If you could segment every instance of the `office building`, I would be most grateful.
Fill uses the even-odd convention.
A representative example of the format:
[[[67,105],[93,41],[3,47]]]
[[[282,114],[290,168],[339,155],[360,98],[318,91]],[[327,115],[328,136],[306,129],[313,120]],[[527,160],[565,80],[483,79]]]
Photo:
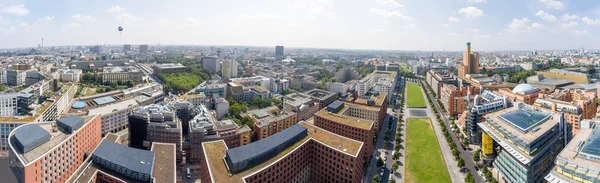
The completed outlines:
[[[360,78],[361,77],[359,73],[352,67],[346,67],[337,72],[335,76],[336,80],[336,82],[344,83],[351,80],[356,80]]]
[[[157,76],[160,74],[180,73],[188,72],[189,70],[190,69],[186,67],[179,63],[164,63],[162,64],[155,64],[152,66],[153,72],[154,75]]]
[[[96,45],[92,47],[90,51],[97,54],[97,53],[101,53],[103,51],[103,47],[100,45]]]
[[[128,129],[130,138],[129,146],[140,149],[148,149],[153,142],[170,143],[176,144],[177,148],[177,156],[179,161],[181,158],[182,132],[181,122],[177,117],[175,112],[166,104],[154,104],[141,107],[133,112],[129,117],[129,127]]]
[[[463,62],[457,66],[458,72],[458,77],[464,78],[468,74],[479,74],[479,61],[480,57],[478,53],[476,52],[472,52],[471,49],[471,44],[472,43],[468,42],[466,43],[467,47],[466,50],[463,55]]]
[[[144,73],[142,73],[139,69],[134,66],[127,66],[123,67],[117,66],[113,66],[115,67],[105,67],[103,68],[102,77],[102,82],[126,82],[131,80],[132,81],[136,83],[141,83],[143,79]]]
[[[216,109],[217,120],[222,120],[229,112],[229,108],[230,104],[229,103],[226,99],[222,98],[219,98],[215,99],[215,111]]]
[[[90,108],[87,113],[88,115],[101,114],[102,118],[101,127],[102,136],[103,136],[109,133],[115,133],[127,129],[129,124],[128,119],[129,114],[131,114],[133,110],[136,110],[140,105],[133,99],[127,100],[94,108]],[[76,103],[80,103],[83,101],[75,101],[73,105],[77,105]]]
[[[138,182],[142,183],[165,182],[181,182],[181,178],[177,176],[176,161],[176,144],[160,143],[153,143],[150,151],[128,147],[120,143],[121,137],[112,133],[105,137],[102,141],[69,178],[66,182],[70,183],[85,182],[102,182],[121,183]]]
[[[446,84],[451,85],[458,86],[458,82],[456,78],[450,73],[446,71],[439,71],[431,70],[427,72],[426,76],[426,80],[427,82],[431,87],[435,95],[438,99],[440,96],[441,90],[443,85]]]
[[[198,112],[195,106],[191,104],[191,102],[184,100],[178,100],[169,103],[169,107],[174,111],[178,119],[180,120],[182,128],[182,133],[185,137],[186,136],[188,135],[189,127],[189,122],[193,117],[197,115]]]
[[[363,159],[362,163],[368,162],[374,149],[374,144],[373,135],[377,130],[376,125],[378,116],[377,113],[378,109],[374,107],[365,106],[337,101],[335,101],[322,110],[316,113],[314,119],[314,125],[336,134],[352,139],[357,140],[364,143]]]
[[[296,113],[291,111],[282,111],[276,106],[266,108],[262,109],[258,109],[247,111],[245,115],[250,117],[253,120],[254,124],[253,128],[254,134],[257,140],[261,140],[281,131],[286,129],[294,125],[298,122],[298,117]]]
[[[201,182],[206,183],[228,182],[233,183],[284,182],[346,182],[357,183],[362,182],[363,174],[363,143],[338,135],[304,122],[301,122],[274,135],[247,145],[235,148],[230,148],[222,141],[206,142],[202,144],[203,159],[201,163]]]
[[[139,49],[140,53],[145,53],[149,51],[148,46],[149,45],[139,45]]]
[[[368,96],[364,96],[348,101],[344,101],[351,103],[364,106],[369,107],[368,109],[372,109],[371,107],[377,108],[377,110],[368,110],[369,114],[369,116],[375,115],[378,117],[374,118],[370,118],[376,123],[374,125],[376,130],[378,131],[382,129],[383,121],[384,121],[387,114],[388,106],[387,93],[383,92],[379,93],[380,92],[376,92],[372,94],[374,95]]]
[[[454,85],[448,84],[443,84],[440,93],[440,101],[448,113],[452,116],[456,116],[463,113],[467,108],[470,103],[468,102],[473,100],[473,98],[466,99],[467,96],[473,97],[476,95],[480,94],[481,89],[476,87],[471,86],[458,88]]]
[[[285,96],[284,97],[284,110],[296,112],[298,121],[307,120],[312,117],[313,117],[314,114],[320,110],[319,105],[319,103],[314,101],[309,96],[302,93],[292,93]]]
[[[82,74],[83,74],[81,70],[77,69],[66,69],[68,70],[63,70],[61,71],[59,76],[61,81],[64,82],[72,82],[77,83],[80,81]]]
[[[25,71],[25,78],[24,82],[25,86],[30,86],[46,79],[46,77],[39,72],[35,70]]]
[[[280,45],[279,45],[275,47],[275,56],[284,56],[284,46]]]
[[[235,60],[227,59],[228,60],[224,60],[222,66],[222,75],[225,79],[236,78],[237,76],[237,71],[238,73],[237,66],[238,66],[236,61]]]
[[[131,51],[131,45],[130,44],[127,44],[123,45],[123,51]]]
[[[22,70],[7,70],[6,73],[6,85],[11,86],[24,86],[26,81],[26,72]]]
[[[222,140],[227,146],[232,148],[245,145],[250,143],[252,138],[251,135],[251,129],[247,126],[241,126],[230,120],[217,121],[215,115],[214,111],[210,111],[203,105],[199,105],[199,113],[190,121],[189,138],[191,149],[190,160],[193,162],[199,162],[202,158],[202,142]]]
[[[555,165],[552,169],[549,174],[545,176],[545,181],[553,183],[566,183],[589,182],[600,182],[600,160],[598,157],[600,156],[598,147],[600,147],[600,128],[596,127],[597,120],[594,124],[583,128],[576,134],[559,154],[556,158]]]
[[[208,70],[212,73],[215,73],[221,70],[221,61],[218,57],[212,56],[205,56],[207,57],[202,57],[202,66],[203,68]]]
[[[469,138],[471,144],[481,144],[481,128],[479,128],[478,124],[485,121],[485,116],[490,113],[509,107],[510,103],[505,96],[500,96],[497,94],[488,90],[481,91],[481,93],[475,96],[472,101],[470,99],[472,94],[468,93],[465,99],[469,99],[468,103],[468,107],[460,116],[458,120],[459,128],[464,129],[463,132],[467,138]]]
[[[70,64],[72,64],[68,67],[71,69],[92,69],[90,70],[100,69],[104,67],[115,66],[132,66],[136,64],[134,60],[130,60],[123,59],[119,60],[93,60],[87,61],[83,60],[79,61],[71,61]]]
[[[324,108],[328,105],[330,104],[337,99],[337,93],[330,92],[318,89],[314,89],[305,92],[303,93],[309,96],[314,100],[312,101],[319,103],[319,109],[323,109]]]
[[[479,127],[483,130],[481,147],[484,157],[484,161],[488,162],[494,159],[493,164],[496,169],[500,172],[498,179],[507,182],[525,182],[540,183],[545,181],[544,178],[552,168],[556,157],[567,143],[571,135],[571,128],[568,127],[563,115],[553,113],[547,110],[521,103],[516,103],[513,107],[494,112],[487,114],[485,122],[479,123]],[[500,148],[495,148],[493,144],[497,144]]]
[[[271,93],[267,90],[264,88],[260,86],[244,86],[233,82],[229,82],[231,83],[228,83],[227,92],[227,96],[232,98],[234,101],[241,102],[251,103],[254,98],[259,98],[267,100],[271,99]]]
[[[562,69],[551,69],[547,71],[539,71],[535,73],[539,76],[543,76],[544,78],[561,79],[569,80],[574,82],[578,84],[585,84],[590,83],[590,78],[589,74],[571,71],[566,70]]]
[[[227,98],[227,84],[223,83],[214,83],[216,84],[208,83],[204,83],[195,88],[195,92],[202,93],[203,93],[208,97],[212,97],[216,94],[219,97]]]
[[[366,76],[357,82],[356,87],[356,92],[359,97],[367,95],[371,95],[372,93],[377,92],[393,93],[395,88],[397,72],[393,71],[381,71],[375,70],[374,72]],[[391,101],[392,97],[389,94],[387,99]]]
[[[334,82],[336,83],[327,82],[326,85],[327,91],[332,92],[338,94],[343,94],[347,93],[349,88],[348,84],[344,83]]]
[[[65,182],[70,175],[74,173],[83,162],[87,152],[92,152],[101,141],[101,115],[94,115],[86,117],[72,116],[59,119],[55,122],[43,123],[30,123],[19,126],[12,131],[9,137],[11,139],[9,155],[11,169],[19,182],[29,183],[40,182]]]
[[[556,113],[564,113],[565,120],[572,128],[573,133],[577,133],[580,128],[580,124],[583,119],[593,119],[596,115],[597,105],[596,101],[597,97],[595,92],[584,92],[580,90],[557,90],[551,94],[540,94],[540,97],[536,99],[534,105],[539,107],[544,108]]]

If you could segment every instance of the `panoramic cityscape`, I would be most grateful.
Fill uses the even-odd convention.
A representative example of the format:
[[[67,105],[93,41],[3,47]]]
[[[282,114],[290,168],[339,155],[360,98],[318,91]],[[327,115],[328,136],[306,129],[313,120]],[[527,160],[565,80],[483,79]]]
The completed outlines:
[[[600,182],[600,102],[600,52],[597,33],[600,22],[600,2],[555,0],[505,0],[412,1],[390,0],[349,1],[323,0],[192,1],[163,3],[159,1],[91,2],[46,2],[10,0],[0,3],[0,183],[130,183],[314,183],[344,182],[359,183],[555,183]]]

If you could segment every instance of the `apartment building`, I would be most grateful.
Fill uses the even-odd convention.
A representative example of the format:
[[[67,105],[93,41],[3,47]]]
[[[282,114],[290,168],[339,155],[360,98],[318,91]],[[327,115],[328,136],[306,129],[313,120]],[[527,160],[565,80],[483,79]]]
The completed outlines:
[[[294,125],[298,122],[298,116],[295,112],[289,111],[280,111],[278,107],[273,106],[266,108],[247,111],[245,115],[250,117],[254,123],[253,130],[255,134],[256,139],[260,140],[270,136]]]

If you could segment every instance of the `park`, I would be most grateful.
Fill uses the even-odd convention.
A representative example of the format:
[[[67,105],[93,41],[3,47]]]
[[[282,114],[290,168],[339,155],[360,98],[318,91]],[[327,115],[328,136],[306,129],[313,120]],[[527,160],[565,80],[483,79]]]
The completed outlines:
[[[439,144],[430,120],[426,118],[408,118],[407,122],[406,151],[406,167],[405,172],[406,182],[410,183],[413,182],[450,183],[451,181],[450,176],[445,164]]]
[[[407,98],[407,105],[410,109],[410,107],[415,107],[422,108],[426,107],[426,105],[423,94],[422,93],[421,87],[417,84],[413,83],[408,83],[407,86],[407,93],[408,91]]]

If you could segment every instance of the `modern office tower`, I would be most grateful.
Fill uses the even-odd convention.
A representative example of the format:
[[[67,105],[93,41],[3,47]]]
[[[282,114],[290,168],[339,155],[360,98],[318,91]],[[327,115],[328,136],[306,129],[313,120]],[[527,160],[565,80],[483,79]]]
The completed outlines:
[[[232,98],[234,101],[241,102],[251,103],[254,98],[259,98],[264,99],[266,100],[271,99],[271,94],[268,90],[261,86],[247,86],[241,85],[237,83],[231,82],[228,83],[227,92],[227,96]]]
[[[276,52],[275,56],[284,56],[284,46],[279,45],[275,47],[275,52]]]
[[[139,45],[139,49],[140,53],[143,53],[148,52],[148,45]]]
[[[24,86],[26,83],[26,72],[22,70],[7,70],[6,73],[6,84],[9,86]]]
[[[558,155],[555,162],[555,165],[552,169],[549,174],[545,176],[545,181],[553,183],[557,182],[561,183],[590,182],[600,182],[600,143],[600,129],[596,126],[599,121],[584,120],[581,124],[584,124],[580,130],[570,141]]]
[[[308,95],[300,93],[293,93],[286,95],[284,98],[284,110],[296,112],[298,121],[307,120],[312,117],[315,113],[319,111],[319,103],[314,101]]]
[[[300,123],[264,139],[236,148],[229,148],[223,140],[202,143],[203,152],[201,166],[201,178],[203,183],[236,182],[256,183],[261,182],[346,182],[357,183],[362,182],[364,169],[362,160],[365,149],[362,142],[354,140],[338,135],[304,122]]]
[[[101,45],[97,45],[91,48],[91,52],[96,53],[101,53],[103,50]]]
[[[369,94],[369,91],[375,91],[379,92],[392,93],[395,88],[397,72],[393,71],[379,71],[375,70],[374,72],[366,76],[357,82],[356,87],[357,95],[360,97],[365,97],[365,95]],[[391,95],[387,95],[388,103],[392,99]]]
[[[335,101],[322,110],[316,113],[314,119],[314,125],[336,134],[349,138],[360,141],[364,143],[363,162],[368,162],[374,149],[373,144],[373,135],[377,129],[375,125],[377,122],[379,108],[374,107],[364,106],[356,104],[347,103],[339,101]]]
[[[126,82],[130,80],[136,83],[141,83],[145,74],[136,67],[134,66],[114,66],[110,67],[105,67],[103,68],[102,77],[102,82]]]
[[[217,98],[214,103],[214,107],[216,111],[216,114],[217,120],[222,120],[229,112],[229,102],[224,98]]]
[[[153,104],[148,106],[144,106],[133,112],[129,117],[129,126],[130,146],[135,148],[144,149],[149,149],[152,142],[172,143],[177,145],[177,156],[179,160],[181,157],[182,131],[180,121],[173,110],[166,104],[159,103],[161,104]]]
[[[132,111],[137,109],[140,105],[133,99],[122,101],[106,105],[91,107],[90,108],[87,114],[89,115],[98,114],[102,114],[102,136],[103,136],[109,133],[115,133],[127,129],[129,124],[128,117]],[[73,105],[79,105],[75,103],[78,103],[82,105],[86,104],[82,101],[75,101]]]
[[[228,146],[232,148],[248,144],[251,142],[251,129],[247,126],[241,126],[230,120],[216,121],[214,112],[208,110],[204,105],[199,105],[199,112],[190,122],[189,134],[188,138],[190,143],[191,150],[190,159],[193,162],[199,162],[203,157],[201,156],[202,152],[202,142],[221,140]]]
[[[102,182],[121,183],[138,182],[142,183],[165,182],[176,182],[181,179],[181,175],[178,176],[176,157],[176,145],[165,143],[153,143],[149,151],[128,147],[121,143],[123,137],[115,134],[109,133],[101,142],[90,154],[71,176],[67,180],[68,183],[86,182]]]
[[[513,107],[494,112],[487,114],[485,122],[477,124],[483,130],[482,139],[482,152],[484,155],[484,161],[488,161],[495,157],[493,164],[496,169],[500,172],[497,179],[501,179],[505,182],[525,182],[540,183],[545,181],[544,178],[551,170],[556,157],[567,143],[571,135],[571,129],[567,124],[563,114],[556,114],[544,109],[542,109],[522,103],[516,103]],[[494,144],[498,144],[498,148],[494,147]]]
[[[319,109],[323,109],[324,108],[328,105],[335,101],[337,97],[337,93],[330,92],[318,89],[314,89],[304,92],[304,93],[312,98],[314,102],[318,102],[319,104]]]
[[[130,44],[127,44],[123,45],[123,51],[131,51],[131,45]]]
[[[189,131],[189,121],[195,116],[196,116],[197,112],[194,105],[193,105],[188,101],[183,101],[179,100],[170,103],[170,107],[174,110],[176,114],[178,119],[181,121],[182,127],[182,132],[184,136],[187,136]]]
[[[473,97],[481,92],[480,88],[472,86],[462,87],[463,88],[458,88],[454,85],[447,84],[443,84],[440,93],[440,101],[448,113],[452,116],[458,116],[458,114],[462,114],[468,107],[469,103],[474,98],[467,99],[467,94],[471,94],[472,98]]]
[[[470,74],[478,74],[479,72],[479,61],[480,57],[478,53],[474,52],[471,52],[471,44],[472,43],[468,42],[466,43],[467,47],[466,50],[463,55],[463,63],[462,63],[457,66],[458,68],[458,76],[461,78],[465,78],[465,75]]]
[[[580,124],[583,119],[592,119],[596,117],[596,113],[597,105],[596,103],[597,97],[595,92],[585,92],[581,90],[567,90],[558,90],[551,94],[540,94],[538,98],[535,101],[534,105],[544,108],[556,113],[564,113],[567,122],[572,128],[573,133],[577,133],[580,128]]]
[[[466,97],[468,99],[468,107],[462,114],[458,120],[461,128],[464,129],[464,132],[470,140],[471,144],[481,144],[481,130],[478,126],[478,124],[485,121],[484,116],[489,113],[493,112],[509,107],[510,104],[508,100],[505,96],[500,96],[497,94],[487,90],[480,89],[481,93],[475,96],[471,102],[472,95],[468,91]]]
[[[189,68],[186,67],[179,63],[164,63],[162,64],[155,64],[152,66],[153,72],[153,74],[157,76],[160,74],[180,73],[187,72],[189,71]]]
[[[55,122],[41,123],[30,123],[22,125],[14,129],[9,136],[10,142],[10,147],[9,156],[11,169],[19,182],[29,183],[46,182],[65,182],[83,162],[87,152],[92,152],[101,141],[101,115],[93,115],[84,118],[77,116],[70,116],[59,119]]]
[[[212,56],[205,56],[207,57],[202,57],[202,66],[203,68],[208,70],[212,73],[215,73],[221,70],[221,61],[218,57]]]
[[[377,118],[376,118],[372,120],[376,122],[374,125],[376,130],[379,131],[382,129],[383,125],[383,121],[384,121],[387,114],[388,106],[387,93],[385,92],[374,92],[373,95],[369,96],[370,97],[365,96],[360,98],[356,98],[355,100],[351,101],[344,101],[351,103],[369,107],[373,107],[377,108],[377,111],[371,110],[368,111],[371,113],[377,113]]]
[[[237,63],[235,60],[227,59],[223,61],[222,68],[222,76],[226,79],[234,78],[237,77]]]
[[[438,98],[440,97],[440,93],[442,86],[442,85],[447,84],[451,85],[458,86],[458,82],[454,75],[450,73],[445,70],[438,71],[434,70],[431,70],[427,72],[426,76],[426,80],[433,90],[433,91]]]
[[[282,111],[276,106],[266,108],[262,109],[258,109],[247,111],[245,115],[250,117],[254,123],[253,129],[256,139],[260,140],[267,137],[286,129],[294,125],[298,122],[297,115],[295,112],[289,111]]]

